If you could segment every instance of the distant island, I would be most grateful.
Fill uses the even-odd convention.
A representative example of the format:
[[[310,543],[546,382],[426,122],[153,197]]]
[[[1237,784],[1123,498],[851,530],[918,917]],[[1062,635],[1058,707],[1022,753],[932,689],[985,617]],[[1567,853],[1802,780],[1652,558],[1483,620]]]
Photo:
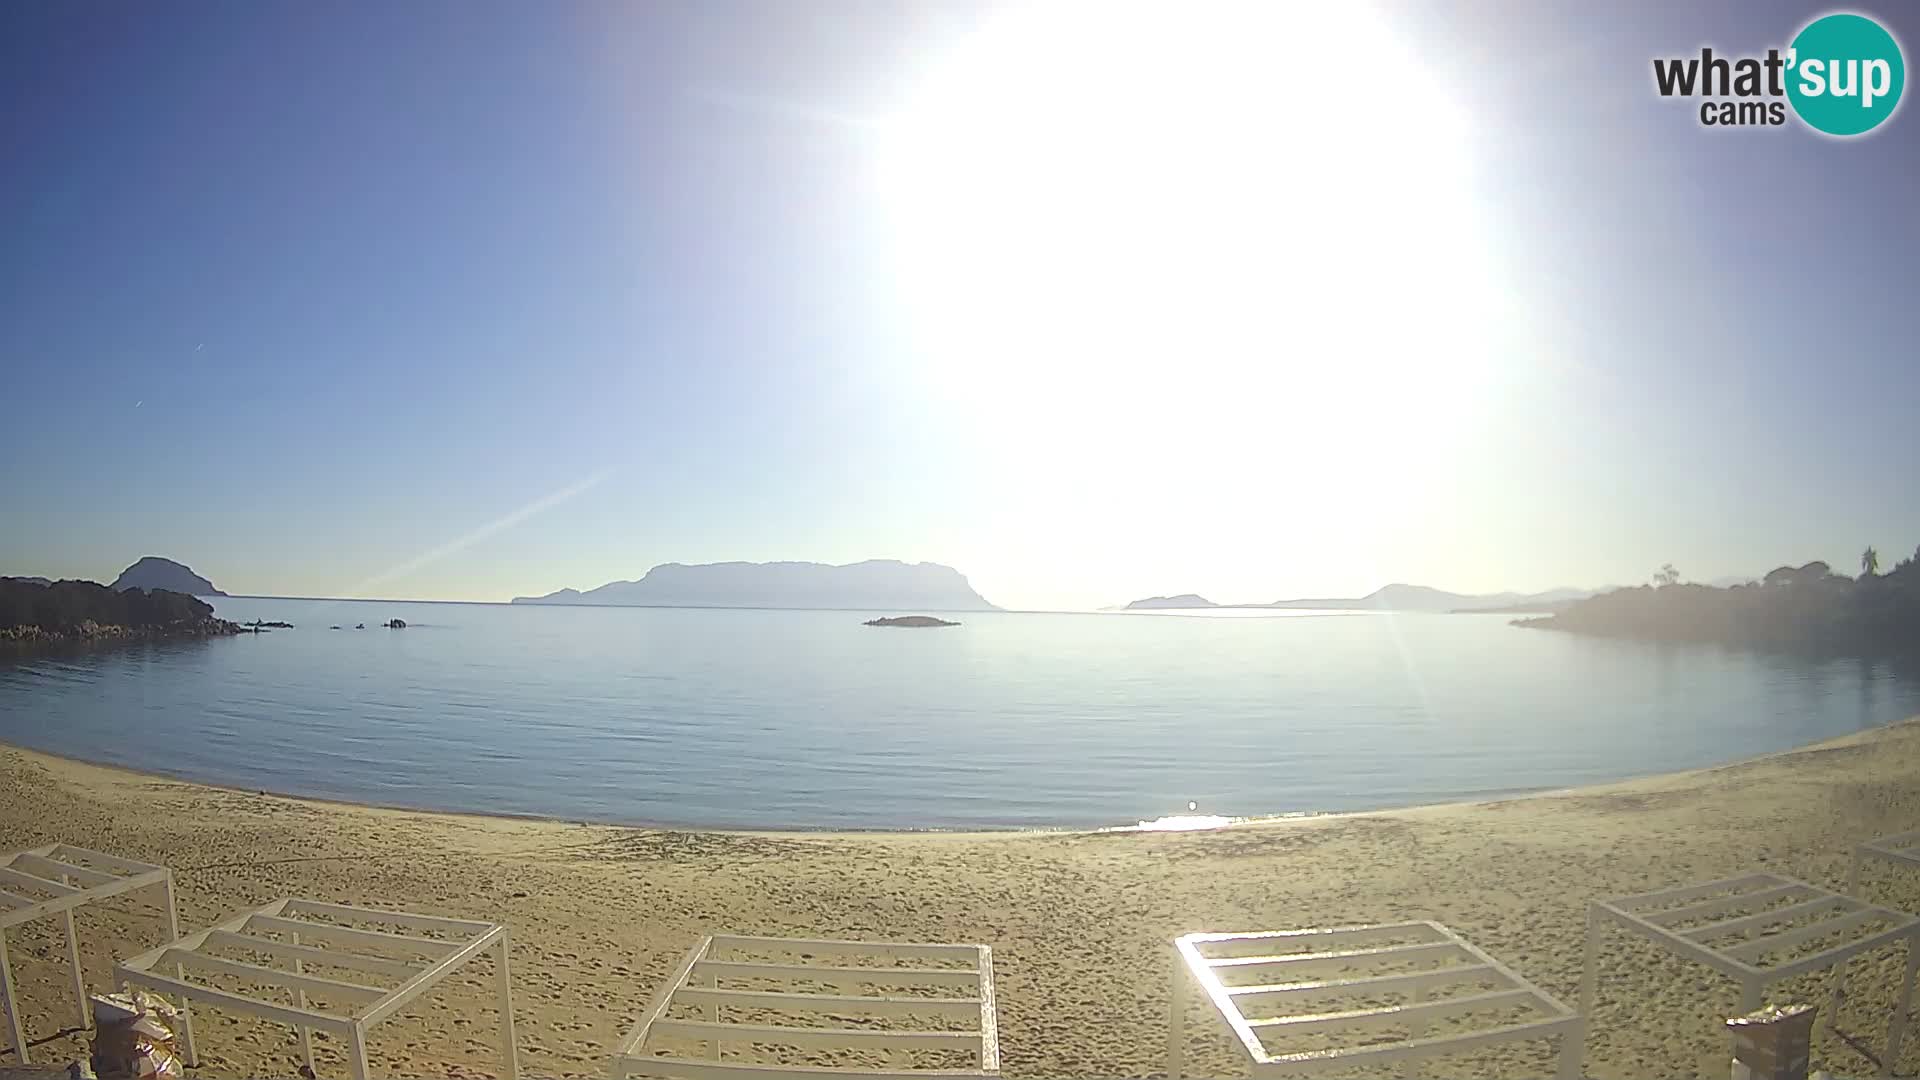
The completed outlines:
[[[641,580],[613,582],[584,592],[568,588],[539,597],[514,597],[511,603],[580,606],[631,606],[880,610],[985,611],[998,609],[978,594],[958,570],[936,563],[910,564],[894,560],[870,560],[841,566],[807,562],[732,562],[692,565],[669,563],[653,567]]]
[[[896,627],[917,628],[948,627],[961,625],[957,622],[944,620],[937,617],[922,615],[883,617],[866,621],[863,625],[877,627]]]
[[[1739,584],[1724,588],[1683,582],[1670,564],[1656,574],[1654,584],[1617,590],[1580,601],[1549,617],[1517,620],[1514,625],[1586,634],[1668,641],[1704,642],[1825,655],[1920,655],[1920,551],[1881,575],[1877,551],[1869,547],[1862,555],[1860,578],[1835,573],[1826,562],[1778,567],[1756,584]]]
[[[1196,594],[1189,593],[1172,596],[1158,596],[1133,601],[1125,606],[1125,610],[1193,609],[1198,608],[1211,608],[1220,606]]]
[[[1562,610],[1585,597],[1572,597],[1561,599],[1538,599],[1494,607],[1469,607],[1450,609],[1449,614],[1471,614],[1548,615]]]
[[[1395,583],[1387,585],[1363,597],[1278,600],[1264,603],[1218,604],[1192,593],[1147,598],[1128,603],[1123,610],[1159,610],[1202,609],[1223,607],[1310,610],[1369,610],[1446,613],[1451,612],[1474,613],[1490,612],[1525,613],[1554,611],[1575,600],[1592,595],[1590,591],[1566,588],[1535,594],[1505,593],[1472,595],[1453,593],[1425,586]]]
[[[113,590],[140,589],[159,589],[194,596],[224,596],[228,595],[215,587],[211,581],[196,574],[184,564],[156,556],[145,556],[126,568],[111,585]]]
[[[246,632],[239,624],[213,617],[213,607],[190,595],[161,589],[111,588],[90,581],[66,580],[43,585],[19,578],[0,579],[0,642],[29,645],[222,636]]]

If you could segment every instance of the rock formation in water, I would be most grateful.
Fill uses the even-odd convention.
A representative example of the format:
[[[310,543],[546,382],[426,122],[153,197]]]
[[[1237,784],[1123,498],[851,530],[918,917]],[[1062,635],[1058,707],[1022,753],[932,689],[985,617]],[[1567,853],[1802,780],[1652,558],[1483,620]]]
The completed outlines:
[[[923,615],[884,617],[866,621],[863,625],[881,627],[900,627],[915,628],[948,627],[961,625],[957,622],[944,620],[936,617]]]
[[[584,592],[568,589],[538,597],[515,597],[515,604],[881,610],[901,608],[941,611],[997,609],[972,588],[965,577],[952,567],[931,563],[910,564],[893,560],[872,560],[839,566],[807,562],[684,564],[670,563],[654,567],[641,580],[615,582]]]

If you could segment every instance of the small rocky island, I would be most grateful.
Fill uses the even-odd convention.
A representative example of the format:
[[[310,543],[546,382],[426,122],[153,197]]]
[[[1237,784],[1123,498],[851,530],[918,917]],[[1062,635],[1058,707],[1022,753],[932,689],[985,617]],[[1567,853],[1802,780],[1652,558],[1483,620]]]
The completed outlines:
[[[926,615],[911,615],[913,616],[883,617],[866,621],[863,625],[870,626],[920,628],[939,627],[948,627],[961,625],[957,622]]]

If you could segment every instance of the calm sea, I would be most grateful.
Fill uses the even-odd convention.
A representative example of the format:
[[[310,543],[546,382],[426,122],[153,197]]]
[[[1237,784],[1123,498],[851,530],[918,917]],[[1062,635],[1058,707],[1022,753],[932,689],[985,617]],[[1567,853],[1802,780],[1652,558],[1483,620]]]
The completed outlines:
[[[292,621],[297,628],[241,638],[0,661],[0,741],[222,785],[404,806],[629,823],[770,828],[948,828],[1118,825],[1185,810],[1244,816],[1386,807],[1507,795],[1726,762],[1920,714],[1920,680],[1870,663],[1793,661],[1702,647],[1665,647],[1510,628],[1505,617],[1368,614],[1226,618],[1107,614],[968,614],[951,630],[868,629],[860,612],[557,608],[232,598],[215,601],[222,617]],[[398,616],[404,631],[376,626]]]

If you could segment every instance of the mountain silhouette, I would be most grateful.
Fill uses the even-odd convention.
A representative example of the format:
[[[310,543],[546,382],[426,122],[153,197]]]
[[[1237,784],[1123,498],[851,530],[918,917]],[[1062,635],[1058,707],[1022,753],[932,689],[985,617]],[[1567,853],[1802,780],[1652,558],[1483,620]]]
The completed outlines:
[[[958,570],[936,563],[909,564],[895,560],[869,560],[844,566],[807,562],[731,562],[691,565],[672,563],[656,566],[638,581],[616,581],[584,592],[568,588],[538,597],[515,597],[511,603],[556,605],[768,608],[949,611],[998,610],[976,592]]]
[[[196,574],[184,564],[160,557],[146,556],[126,568],[110,586],[115,591],[137,588],[150,590],[159,589],[195,596],[227,596],[207,579]]]
[[[1421,612],[1522,611],[1551,611],[1592,594],[1589,590],[1562,588],[1534,594],[1507,592],[1492,594],[1459,594],[1426,586],[1397,583],[1387,585],[1361,598],[1311,598],[1240,604],[1217,604],[1191,593],[1134,601],[1126,606],[1130,610],[1228,607],[1315,610],[1375,610]]]
[[[1187,593],[1171,596],[1158,596],[1133,601],[1125,606],[1126,610],[1185,609],[1211,608],[1220,606],[1196,594]]]
[[[1461,594],[1421,585],[1395,583],[1384,586],[1364,597],[1352,599],[1277,601],[1264,606],[1279,608],[1313,609],[1341,607],[1345,608],[1421,612],[1448,612],[1493,609],[1511,609],[1537,605],[1543,608],[1556,606],[1591,594],[1585,590],[1562,588],[1534,594],[1507,592],[1491,594]]]

